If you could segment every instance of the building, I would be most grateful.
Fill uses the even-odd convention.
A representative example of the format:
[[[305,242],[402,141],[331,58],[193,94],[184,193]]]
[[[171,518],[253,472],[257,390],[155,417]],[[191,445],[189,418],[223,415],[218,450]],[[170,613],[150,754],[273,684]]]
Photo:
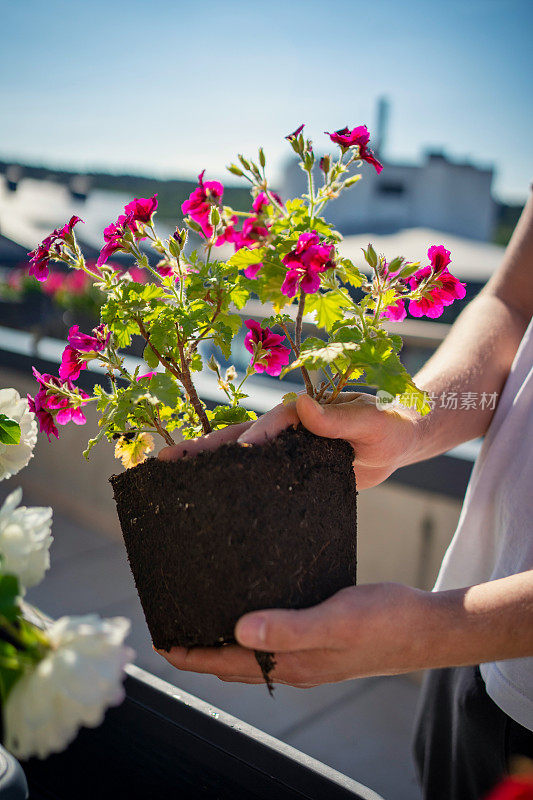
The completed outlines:
[[[454,163],[442,153],[429,152],[421,164],[416,165],[386,162],[380,176],[368,165],[363,165],[362,172],[363,179],[328,205],[327,217],[343,235],[364,232],[390,233],[405,228],[429,228],[481,241],[488,241],[491,237],[494,225],[496,208],[491,193],[493,169],[481,168],[469,163]],[[306,177],[295,159],[286,166],[282,188],[282,197],[292,197],[306,191]],[[316,178],[320,181],[319,169],[316,169]]]
[[[372,233],[390,233],[407,228],[426,228],[480,241],[491,240],[496,216],[496,206],[491,193],[493,167],[482,167],[466,162],[454,162],[441,151],[428,151],[420,164],[391,162],[386,157],[386,139],[389,105],[385,97],[378,101],[376,135],[371,142],[384,165],[383,172],[379,176],[370,165],[363,165],[361,172],[363,179],[352,189],[345,192],[336,200],[328,204],[327,217],[342,234]],[[306,191],[307,178],[294,158],[286,167],[281,188],[283,197],[295,197]],[[315,176],[320,186],[321,174],[316,165]]]

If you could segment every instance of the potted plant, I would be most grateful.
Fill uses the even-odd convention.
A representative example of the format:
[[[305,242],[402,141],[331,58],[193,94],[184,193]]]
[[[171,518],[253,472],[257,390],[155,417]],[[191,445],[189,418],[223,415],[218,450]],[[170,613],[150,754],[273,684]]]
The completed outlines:
[[[85,272],[105,296],[99,324],[89,335],[72,326],[58,376],[36,374],[40,390],[30,402],[47,437],[58,434],[57,424],[84,423],[83,406],[94,401],[100,414],[98,435],[90,441],[85,456],[100,439],[109,439],[127,470],[111,478],[129,559],[155,647],[166,650],[173,646],[218,645],[233,641],[234,622],[246,611],[272,606],[299,607],[315,604],[356,579],[356,498],[352,448],[346,441],[319,438],[303,430],[289,430],[259,448],[232,444],[174,463],[146,457],[154,450],[154,433],[170,446],[176,434],[187,439],[256,418],[246,407],[245,381],[256,372],[276,376],[300,369],[307,393],[321,403],[332,403],[346,387],[375,386],[390,402],[398,396],[424,414],[429,408],[428,399],[415,385],[398,357],[402,338],[388,334],[383,322],[406,317],[406,301],[412,314],[436,317],[454,298],[464,296],[464,286],[449,273],[450,254],[442,245],[429,248],[427,267],[398,257],[389,263],[370,246],[363,252],[367,273],[339,253],[340,236],[323,217],[325,205],[362,177],[354,169],[367,162],[379,172],[382,168],[369,147],[369,135],[365,125],[329,134],[339,149],[336,158],[326,155],[316,164],[311,141],[304,138],[303,125],[286,137],[309,181],[305,195],[285,202],[269,186],[262,147],[256,161],[242,157],[228,169],[251,185],[252,209],[239,213],[223,205],[224,186],[199,175],[198,186],[182,206],[185,222],[167,240],[160,239],[154,227],[157,197],[133,200],[104,232],[104,245],[95,267],[86,264],[75,237],[78,216],[51,234],[31,255],[30,273],[45,281],[51,260]],[[253,293],[274,312],[261,322],[247,319],[245,343],[251,362],[242,377],[231,367],[223,373],[214,357],[205,365],[201,352],[208,339],[229,359],[233,340],[243,324],[239,313]],[[207,367],[215,372],[222,403],[207,410],[195,386],[194,374]],[[93,359],[107,370],[108,381],[89,396],[73,383]],[[128,372],[120,354],[134,336],[143,337],[146,371]],[[152,280],[142,283],[109,267],[107,260],[117,251],[132,255],[132,268],[144,270]],[[304,315],[313,315],[324,337],[301,338]],[[202,252],[186,247],[189,230],[201,238]],[[274,663],[264,654],[258,658],[266,676]],[[234,254],[221,260],[219,246],[233,244]],[[140,248],[141,239],[152,247],[156,258],[151,260]]]

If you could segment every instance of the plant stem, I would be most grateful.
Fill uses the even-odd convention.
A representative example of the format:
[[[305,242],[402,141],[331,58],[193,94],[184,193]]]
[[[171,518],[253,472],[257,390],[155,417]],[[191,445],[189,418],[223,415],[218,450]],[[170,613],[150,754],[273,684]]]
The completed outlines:
[[[180,354],[181,366],[181,381],[193,407],[201,424],[204,434],[210,433],[212,429],[201,401],[198,395],[191,378],[190,371],[185,355],[182,341],[178,333],[178,346]]]
[[[155,414],[152,421],[152,422],[157,431],[162,437],[169,446],[176,444],[174,440],[168,432],[162,426],[159,420]]]
[[[295,323],[295,334],[293,347],[298,358],[300,354],[301,346],[301,337],[306,298],[305,293],[301,289],[296,320]],[[311,397],[314,397],[314,388],[306,367],[302,366],[300,368],[305,385],[307,394]]]

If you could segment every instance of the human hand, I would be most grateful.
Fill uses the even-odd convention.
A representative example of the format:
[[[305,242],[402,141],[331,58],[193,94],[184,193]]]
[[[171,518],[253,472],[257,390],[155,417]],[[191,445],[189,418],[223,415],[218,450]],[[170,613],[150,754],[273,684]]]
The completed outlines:
[[[174,648],[169,652],[157,651],[171,664],[181,670],[214,674],[224,681],[259,684],[264,681],[252,650],[274,652],[276,663],[272,676],[274,682],[303,688],[354,678],[402,673],[427,666],[428,654],[436,650],[431,643],[431,608],[436,598],[431,594],[396,583],[380,583],[345,588],[321,604],[304,610],[266,610],[246,614],[237,623],[234,633],[239,644],[215,648]]]
[[[193,456],[205,450],[215,450],[223,444],[234,442],[254,423],[250,421],[242,423],[231,425],[203,436],[193,439],[185,440],[174,445],[163,448],[158,454],[158,458],[165,461],[174,461],[189,455]]]
[[[340,394],[335,403],[319,404],[304,393],[293,403],[277,406],[246,428],[238,438],[239,443],[259,444],[276,436],[282,430],[301,421],[305,428],[319,436],[344,439],[350,442],[355,452],[354,465],[358,489],[365,489],[378,485],[399,467],[408,462],[417,442],[417,425],[418,415],[410,409],[392,410],[379,410],[373,395],[358,392]]]

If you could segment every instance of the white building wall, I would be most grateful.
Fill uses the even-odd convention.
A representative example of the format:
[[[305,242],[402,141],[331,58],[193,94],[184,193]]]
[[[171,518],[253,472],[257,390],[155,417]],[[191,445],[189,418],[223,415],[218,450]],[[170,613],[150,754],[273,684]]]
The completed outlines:
[[[362,180],[328,205],[327,216],[342,233],[374,232],[383,233],[414,227],[426,227],[485,242],[491,238],[495,209],[491,194],[492,170],[478,168],[468,164],[453,164],[441,155],[428,156],[422,165],[385,164],[385,168],[379,177],[371,165],[363,164],[361,170]],[[295,160],[287,164],[281,194],[287,198],[306,192],[306,177]],[[315,180],[321,182],[323,176],[316,167]]]

